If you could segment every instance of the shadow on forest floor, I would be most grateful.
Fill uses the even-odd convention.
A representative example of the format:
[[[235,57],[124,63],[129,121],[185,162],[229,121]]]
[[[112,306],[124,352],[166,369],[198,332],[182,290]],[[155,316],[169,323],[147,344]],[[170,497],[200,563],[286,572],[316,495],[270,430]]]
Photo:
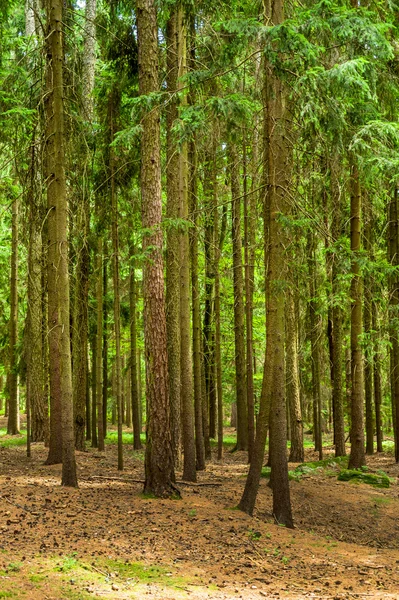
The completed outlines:
[[[399,598],[399,528],[397,520],[399,505],[397,478],[399,471],[392,454],[386,453],[367,458],[371,471],[383,470],[394,480],[386,490],[337,480],[337,470],[330,466],[308,470],[290,483],[296,530],[288,530],[274,525],[271,513],[271,492],[264,478],[261,482],[255,516],[251,518],[234,509],[240,499],[248,467],[245,453],[226,451],[222,464],[215,459],[197,476],[200,483],[213,484],[204,486],[182,486],[182,500],[157,500],[142,497],[143,453],[136,453],[126,444],[124,473],[117,472],[116,447],[111,443],[102,454],[93,449],[77,455],[80,487],[76,490],[59,487],[61,466],[43,466],[47,453],[42,444],[32,444],[32,459],[27,459],[22,445],[4,445],[5,437],[0,438],[0,598],[50,599],[125,598],[191,599],[196,600],[214,599],[307,598]],[[306,462],[318,460],[312,449],[306,448]]]

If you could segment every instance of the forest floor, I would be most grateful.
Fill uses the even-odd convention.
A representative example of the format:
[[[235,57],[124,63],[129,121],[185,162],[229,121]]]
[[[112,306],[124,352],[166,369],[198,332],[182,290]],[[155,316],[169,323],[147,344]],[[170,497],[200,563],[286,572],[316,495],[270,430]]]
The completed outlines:
[[[276,526],[271,515],[271,493],[266,479],[262,479],[255,514],[252,518],[235,509],[242,492],[248,467],[244,453],[226,451],[222,463],[214,459],[198,477],[199,485],[181,485],[182,500],[159,500],[143,496],[144,454],[125,445],[125,471],[117,472],[116,445],[107,445],[104,454],[90,448],[86,453],[77,453],[79,489],[67,489],[60,486],[61,466],[43,466],[47,452],[41,444],[32,444],[32,458],[28,459],[23,445],[6,445],[7,436],[0,437],[0,598],[36,600],[85,600],[90,598],[179,600],[289,598],[344,599],[399,598],[399,468],[390,452],[367,458],[370,471],[384,470],[392,479],[387,489],[338,481],[335,466],[311,470],[290,483],[296,529]],[[306,461],[314,461],[318,458],[311,449],[306,450]],[[325,448],[326,457],[333,449]]]

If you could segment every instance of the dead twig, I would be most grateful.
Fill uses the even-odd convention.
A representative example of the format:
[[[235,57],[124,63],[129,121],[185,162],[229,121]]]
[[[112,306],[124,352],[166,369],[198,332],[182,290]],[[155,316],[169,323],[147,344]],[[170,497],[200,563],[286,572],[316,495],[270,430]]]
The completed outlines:
[[[32,513],[32,511],[16,503],[11,502],[8,498],[0,494],[0,498],[4,500],[11,505],[24,511],[28,513]]]

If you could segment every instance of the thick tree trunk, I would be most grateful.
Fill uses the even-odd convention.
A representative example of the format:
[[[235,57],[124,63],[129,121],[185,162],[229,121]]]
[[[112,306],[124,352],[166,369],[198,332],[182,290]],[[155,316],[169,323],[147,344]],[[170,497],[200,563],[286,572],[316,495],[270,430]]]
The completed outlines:
[[[62,2],[58,0],[46,0],[48,32],[46,37],[47,47],[46,150],[46,164],[49,231],[48,279],[49,295],[49,322],[50,370],[53,375],[50,380],[51,393],[56,414],[53,418],[53,428],[50,435],[54,436],[59,431],[54,419],[61,417],[62,460],[62,485],[76,487],[77,481],[74,442],[73,403],[70,339],[70,321],[67,226],[68,208],[65,172],[64,137],[64,114],[63,63]],[[58,449],[57,443],[54,447]]]
[[[284,287],[281,282],[284,275],[284,232],[278,215],[286,213],[286,201],[285,196],[289,181],[289,170],[290,166],[284,120],[284,92],[282,84],[277,78],[270,64],[265,62],[265,94],[267,109],[264,136],[264,162],[268,177],[268,189],[265,198],[265,228],[268,234],[265,238],[267,263],[267,325],[265,366],[254,451],[244,492],[239,505],[240,509],[252,514],[258,488],[263,459],[267,428],[267,419],[270,405],[270,459],[272,472],[271,481],[273,493],[273,514],[277,523],[293,528],[288,476],[286,424],[284,345]],[[281,0],[276,0],[270,14],[265,15],[271,18],[271,23],[275,25],[283,21],[283,4]]]
[[[351,428],[350,432],[351,448],[349,463],[349,468],[361,468],[365,463],[364,436],[364,413],[363,360],[360,342],[362,331],[362,282],[359,263],[361,244],[361,197],[359,177],[356,165],[351,166],[351,208],[350,213],[351,235],[351,271],[352,275],[351,290]]]
[[[162,238],[161,221],[162,213],[159,109],[153,108],[142,119],[141,163],[142,224],[145,232],[143,243],[143,250],[147,255],[143,271],[144,319],[144,335],[146,359],[146,397],[148,406],[147,419],[147,440],[145,460],[145,477],[144,492],[163,497],[175,494],[172,443],[170,429],[170,410],[168,390],[168,373],[166,323],[162,250]],[[137,21],[139,48],[139,91],[143,96],[158,90],[158,29],[155,4],[153,0],[137,0]]]
[[[180,231],[180,359],[182,426],[182,432],[184,456],[183,467],[183,479],[189,481],[196,481],[196,453],[194,429],[194,406],[192,360],[190,309],[190,266],[189,223],[188,172],[188,149],[187,142],[183,140],[178,153],[179,163],[178,186],[180,210],[179,217],[184,224]],[[179,5],[177,12],[177,24],[178,66],[179,86],[187,72],[187,31],[183,6]],[[182,90],[181,101],[182,106],[187,106],[187,94]],[[176,144],[175,153],[179,150]]]

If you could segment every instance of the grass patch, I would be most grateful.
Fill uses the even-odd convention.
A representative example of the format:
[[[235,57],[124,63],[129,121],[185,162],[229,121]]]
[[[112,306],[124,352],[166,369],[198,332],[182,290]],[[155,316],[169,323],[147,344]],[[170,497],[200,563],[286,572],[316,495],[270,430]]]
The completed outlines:
[[[392,498],[385,496],[376,496],[378,497],[374,497],[371,499],[374,504],[378,506],[381,506],[385,504],[389,504],[392,500]]]
[[[0,589],[0,598],[12,598],[13,596],[12,592],[5,591],[1,591]]]
[[[30,581],[33,583],[40,583],[46,579],[48,577],[44,574],[33,574],[29,576]]]
[[[309,473],[318,469],[325,469],[328,467],[332,467],[347,468],[349,458],[345,456],[343,457],[332,457],[328,458],[318,461],[303,463],[296,467],[295,471],[305,473]]]
[[[297,471],[296,469],[294,470],[289,470],[288,472],[288,476],[290,481],[298,481],[302,478],[302,473]],[[263,466],[261,473],[261,477],[269,479],[270,478],[271,468],[266,466],[264,468]]]
[[[352,470],[346,469],[342,470],[338,476],[338,481],[350,481],[358,483],[365,483],[371,485],[375,487],[384,488],[388,488],[390,485],[390,480],[388,476],[383,471],[379,471],[376,473],[369,473],[363,470]]]
[[[118,442],[118,432],[115,430],[110,430],[107,432],[107,436],[104,441],[106,445],[116,445]],[[122,443],[125,444],[133,445],[133,433],[125,431],[122,434]],[[142,443],[145,443],[145,433],[140,433],[140,439]]]
[[[231,447],[236,445],[236,436],[232,435],[228,435],[230,436],[224,436],[223,439],[223,445],[226,447]],[[211,447],[217,447],[218,442],[217,439],[211,439],[210,442]]]
[[[142,563],[134,563],[112,560],[108,560],[99,564],[103,570],[113,574],[120,579],[125,580],[129,580],[133,579],[142,584],[151,583],[155,583],[163,586],[172,587],[187,585],[187,580],[182,577],[175,576],[167,568],[160,566],[146,565]]]
[[[7,447],[22,446],[26,444],[26,430],[22,429],[20,434],[11,436],[7,434],[7,428],[0,428],[0,446]]]
[[[54,570],[60,572],[69,572],[73,570],[74,570],[80,566],[79,561],[74,557],[77,555],[68,555],[64,557],[63,557],[62,561],[54,567]]]
[[[384,440],[382,443],[382,447],[384,452],[391,453],[393,454],[394,453],[395,445],[393,440]]]

